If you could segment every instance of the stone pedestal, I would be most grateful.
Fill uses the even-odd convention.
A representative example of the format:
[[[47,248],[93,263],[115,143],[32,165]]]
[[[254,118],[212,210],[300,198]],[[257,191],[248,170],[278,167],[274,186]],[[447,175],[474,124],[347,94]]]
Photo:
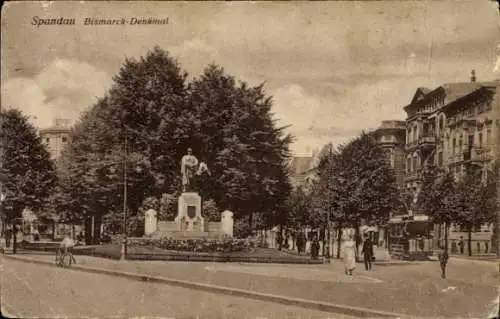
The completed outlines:
[[[154,209],[150,209],[145,212],[145,235],[148,235],[154,233],[157,229],[157,213]]]
[[[225,210],[221,215],[221,225],[220,223],[222,233],[231,237],[233,237],[233,227],[234,225],[233,214],[231,211]]]
[[[204,223],[204,219],[202,216],[201,198],[198,193],[194,192],[186,192],[181,194],[178,201],[178,214],[175,221],[178,226],[180,231],[195,232],[204,232],[205,227]]]

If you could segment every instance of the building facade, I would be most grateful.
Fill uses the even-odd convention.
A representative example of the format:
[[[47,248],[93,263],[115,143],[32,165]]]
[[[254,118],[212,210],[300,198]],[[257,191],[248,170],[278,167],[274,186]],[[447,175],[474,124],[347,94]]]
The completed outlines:
[[[71,129],[70,127],[71,123],[68,119],[61,119],[59,118],[54,120],[53,124],[50,128],[41,129],[39,133],[43,144],[45,145],[51,156],[51,158],[57,162],[60,158],[61,153],[64,147],[69,141]]]
[[[486,173],[491,167],[496,145],[495,137],[499,126],[495,122],[495,113],[498,106],[498,82],[469,82],[467,83],[459,83],[445,84],[433,90],[422,88],[417,89],[411,103],[404,107],[407,114],[406,127],[405,168],[405,186],[417,195],[420,190],[420,173],[426,163],[433,164],[451,171],[457,179],[461,178],[465,172],[466,168],[472,165],[481,169]]]
[[[494,154],[497,150],[500,124],[498,118],[500,113],[499,82],[476,82],[474,73],[470,82],[444,84],[433,90],[422,88],[418,88],[410,104],[404,107],[407,114],[406,125],[405,168],[404,186],[418,199],[421,188],[421,176],[422,168],[427,164],[433,164],[453,173],[457,180],[463,177],[468,169],[474,169],[479,170],[484,178],[493,167]],[[492,225],[485,225],[477,229],[473,235],[474,249],[479,248],[485,242],[491,239]],[[462,237],[466,239],[466,234],[456,226],[452,226],[449,238],[453,248],[454,242]],[[441,240],[443,235],[441,227],[437,227],[434,234]],[[424,216],[426,212],[414,212],[419,217]],[[434,246],[438,243],[434,239]]]
[[[393,120],[391,121],[382,121],[381,126],[372,133],[377,142],[386,152],[388,161],[395,172],[396,177],[396,181],[399,187],[404,187],[405,165],[405,141],[406,128],[405,121],[397,121]]]

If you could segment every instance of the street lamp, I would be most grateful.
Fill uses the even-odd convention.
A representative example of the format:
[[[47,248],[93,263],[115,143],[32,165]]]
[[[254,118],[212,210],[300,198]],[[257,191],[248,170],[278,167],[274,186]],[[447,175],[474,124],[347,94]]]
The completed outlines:
[[[127,134],[125,134],[124,151],[124,167],[123,190],[123,223],[122,238],[121,247],[120,260],[124,261],[126,256],[127,250],[127,158],[128,154],[127,145]]]

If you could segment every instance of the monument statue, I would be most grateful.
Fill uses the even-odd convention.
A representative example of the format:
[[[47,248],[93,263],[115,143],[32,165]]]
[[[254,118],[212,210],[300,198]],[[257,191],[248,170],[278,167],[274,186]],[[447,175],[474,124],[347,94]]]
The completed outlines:
[[[192,149],[188,147],[188,153],[182,157],[181,166],[182,182],[183,192],[187,192],[194,191],[194,181],[195,175],[198,176],[204,173],[210,174],[207,165],[203,162],[199,163],[198,159],[192,154]]]
[[[192,149],[188,148],[188,154],[182,157],[181,168],[183,192],[191,191],[192,189],[194,176],[198,168],[198,160],[192,153]]]

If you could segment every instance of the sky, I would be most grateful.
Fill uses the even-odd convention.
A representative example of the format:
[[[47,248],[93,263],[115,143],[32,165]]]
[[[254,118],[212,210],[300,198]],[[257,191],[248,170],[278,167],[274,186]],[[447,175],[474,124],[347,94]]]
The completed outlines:
[[[156,44],[171,53],[191,77],[197,77],[209,63],[217,63],[237,79],[256,85],[264,82],[267,94],[274,98],[273,112],[280,125],[291,125],[287,130],[297,138],[291,148],[296,156],[306,156],[326,143],[343,144],[362,131],[377,128],[382,120],[405,119],[403,107],[409,103],[418,87],[434,88],[444,83],[469,81],[471,69],[475,69],[479,81],[489,81],[499,77],[500,34],[499,11],[495,2],[484,0],[463,1],[268,2],[169,3],[165,2],[35,2],[6,3],[2,8],[1,35],[1,108],[15,107],[24,111],[39,128],[50,126],[54,118],[61,117],[75,120],[111,87],[112,80],[126,57],[139,58]],[[87,17],[108,18],[157,17],[170,19],[167,25],[84,26],[83,21]],[[42,18],[76,18],[76,25],[38,27],[31,24],[34,16]]]

